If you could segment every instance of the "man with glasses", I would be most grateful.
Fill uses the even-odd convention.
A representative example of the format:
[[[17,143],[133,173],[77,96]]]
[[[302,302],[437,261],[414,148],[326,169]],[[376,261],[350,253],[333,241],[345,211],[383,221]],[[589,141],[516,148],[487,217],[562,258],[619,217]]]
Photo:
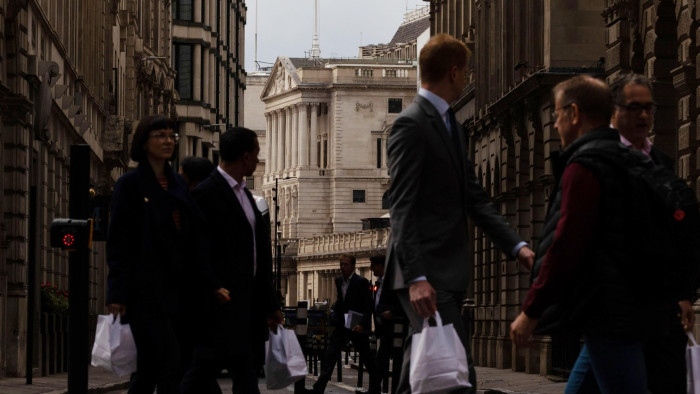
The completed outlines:
[[[525,345],[545,311],[556,304],[563,305],[560,326],[563,331],[583,333],[584,344],[574,369],[585,363],[589,378],[583,387],[581,380],[570,379],[565,393],[596,392],[595,384],[605,393],[647,393],[647,370],[643,351],[646,340],[654,334],[662,314],[659,310],[660,297],[649,290],[659,286],[657,275],[661,273],[654,261],[641,253],[640,240],[649,225],[631,202],[640,197],[633,192],[635,181],[612,160],[600,160],[603,155],[622,155],[629,150],[619,142],[619,135],[608,127],[613,111],[612,93],[604,82],[589,76],[577,76],[554,86],[554,127],[561,137],[562,151],[551,155],[552,171],[556,178],[533,270],[535,279],[522,306],[522,312],[511,325],[511,337],[517,345]],[[641,100],[635,104],[645,106],[649,102]],[[640,325],[640,316],[646,320]],[[633,106],[632,100],[624,105]]]
[[[650,392],[686,393],[686,369],[685,350],[687,342],[686,330],[691,330],[694,323],[694,312],[692,306],[692,300],[688,298],[668,306],[666,317],[667,326],[661,335],[650,338],[644,349],[648,374],[648,383]],[[652,144],[648,136],[653,124],[656,104],[653,100],[651,83],[645,76],[628,72],[617,78],[611,85],[615,108],[612,118],[612,126],[620,132],[620,141],[627,146],[640,151],[651,158],[655,164],[664,166],[673,171],[673,161]],[[696,289],[689,289],[686,296],[692,297]]]

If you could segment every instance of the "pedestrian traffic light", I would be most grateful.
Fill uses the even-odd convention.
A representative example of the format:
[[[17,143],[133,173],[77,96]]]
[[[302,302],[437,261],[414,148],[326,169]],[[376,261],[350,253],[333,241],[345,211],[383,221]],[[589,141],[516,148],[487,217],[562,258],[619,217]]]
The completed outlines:
[[[63,250],[76,250],[80,248],[90,248],[92,243],[92,219],[84,220],[60,218],[53,220],[50,228],[50,234],[51,246],[59,248]]]

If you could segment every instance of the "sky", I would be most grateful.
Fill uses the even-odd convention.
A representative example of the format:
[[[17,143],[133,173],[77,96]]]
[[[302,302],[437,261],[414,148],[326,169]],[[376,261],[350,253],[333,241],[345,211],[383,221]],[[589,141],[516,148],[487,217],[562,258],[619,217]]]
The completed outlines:
[[[430,3],[420,0],[318,0],[320,20],[318,28],[321,53],[321,58],[338,57],[357,57],[359,45],[388,43],[402,22],[407,9],[411,11]],[[247,72],[255,71],[256,1],[258,14],[257,21],[257,37],[258,59],[262,66],[269,65],[261,62],[274,63],[278,56],[305,57],[305,51],[311,50],[314,27],[314,0],[247,0],[246,4],[248,8],[245,41],[245,68]]]

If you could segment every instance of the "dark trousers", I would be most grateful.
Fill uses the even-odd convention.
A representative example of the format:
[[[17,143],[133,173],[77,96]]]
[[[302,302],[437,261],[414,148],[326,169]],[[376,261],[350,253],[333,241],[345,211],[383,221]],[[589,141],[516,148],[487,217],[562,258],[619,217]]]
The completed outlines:
[[[379,342],[376,358],[377,380],[379,384],[386,379],[388,379],[389,371],[389,365],[393,342],[393,333],[390,320],[389,322],[383,323],[381,330],[378,330],[377,335]]]
[[[360,354],[361,359],[364,363],[370,378],[370,393],[379,393],[379,386],[374,359],[370,352],[368,334],[363,334],[355,333],[343,327],[340,327],[335,329],[331,336],[329,346],[325,354],[321,364],[321,372],[317,381],[314,385],[314,391],[318,393],[324,392],[327,384],[330,381],[334,367],[341,354],[342,350],[351,340],[354,347]]]
[[[454,393],[476,393],[476,375],[471,354],[471,340],[468,336],[461,313],[461,308],[463,292],[449,292],[437,290],[437,308],[442,320],[443,324],[448,324],[452,323],[465,349],[467,357],[467,361],[469,369],[469,380],[473,387],[451,391]],[[410,367],[412,335],[421,331],[423,324],[423,319],[412,309],[407,291],[397,291],[398,298],[410,322],[409,332],[405,341],[403,362],[401,368],[401,374],[397,390],[397,394],[410,394]]]
[[[157,389],[159,393],[179,393],[178,388],[182,375],[181,352],[175,327],[171,318],[138,310],[133,310],[128,317],[137,350],[137,370],[132,376],[128,392],[136,394],[146,393],[151,394]]]
[[[686,347],[688,343],[688,338],[682,327],[679,317],[674,314],[668,317],[670,321],[668,329],[658,336],[652,337],[645,345],[643,351],[645,357],[648,381],[648,388],[651,393],[683,394],[687,392],[686,369]]]
[[[196,355],[191,365],[182,381],[180,388],[182,394],[220,394],[222,392],[217,382],[217,377],[225,367],[233,383],[232,393],[237,394],[259,394],[258,381],[258,371],[252,355],[242,355],[224,360],[217,358],[207,356],[203,357]]]
[[[688,339],[683,329],[675,308],[670,308],[667,314],[654,317],[658,321],[663,321],[661,331],[639,345],[643,360],[642,365],[633,365],[629,374],[633,376],[633,381],[638,381],[642,371],[645,371],[647,381],[645,387],[638,391],[647,391],[656,394],[683,394],[687,393],[686,382],[686,366],[685,351]],[[598,394],[605,391],[601,389],[600,379],[594,372],[592,365],[593,361],[588,347],[584,346],[574,367],[566,388],[566,393],[589,394]],[[602,360],[607,361],[613,358],[612,346],[605,344]],[[611,371],[620,372],[622,361],[614,360],[615,368],[600,367],[599,372]],[[624,390],[631,392],[631,388],[628,384]]]

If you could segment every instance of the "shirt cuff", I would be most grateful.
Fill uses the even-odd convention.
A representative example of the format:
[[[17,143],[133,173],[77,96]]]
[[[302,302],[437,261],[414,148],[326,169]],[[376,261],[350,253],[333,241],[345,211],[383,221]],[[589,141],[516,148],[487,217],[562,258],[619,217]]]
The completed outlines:
[[[420,276],[414,279],[409,281],[408,283],[410,284],[421,281],[427,281],[427,277],[425,276]]]
[[[522,247],[527,246],[527,242],[522,241],[516,245],[512,250],[512,256],[516,258],[519,251]]]

